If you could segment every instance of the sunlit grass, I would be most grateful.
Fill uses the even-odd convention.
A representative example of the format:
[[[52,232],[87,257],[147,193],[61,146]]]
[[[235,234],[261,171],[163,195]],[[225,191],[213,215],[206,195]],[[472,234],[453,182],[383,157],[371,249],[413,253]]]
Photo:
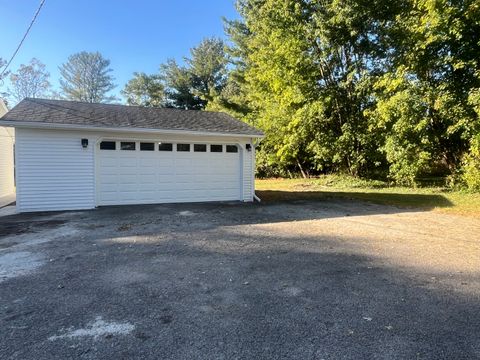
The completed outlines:
[[[357,199],[375,203],[403,207],[428,209],[455,214],[480,217],[480,194],[449,190],[441,187],[433,187],[411,188],[394,186],[378,181],[360,180],[335,176],[323,176],[315,179],[256,179],[256,188],[260,196],[266,201],[288,200],[316,198],[342,198]]]

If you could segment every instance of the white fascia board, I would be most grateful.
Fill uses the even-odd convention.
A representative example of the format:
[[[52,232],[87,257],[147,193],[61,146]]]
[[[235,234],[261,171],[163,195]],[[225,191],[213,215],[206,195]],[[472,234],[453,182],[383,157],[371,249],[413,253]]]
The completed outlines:
[[[81,125],[65,124],[49,123],[27,122],[0,120],[0,125],[9,126],[17,128],[49,129],[68,130],[83,130],[94,131],[109,132],[142,133],[182,135],[205,136],[246,137],[244,138],[263,138],[265,135],[240,134],[238,133],[225,133],[209,132],[185,130],[150,129],[146,128],[134,128],[112,127],[97,127]]]

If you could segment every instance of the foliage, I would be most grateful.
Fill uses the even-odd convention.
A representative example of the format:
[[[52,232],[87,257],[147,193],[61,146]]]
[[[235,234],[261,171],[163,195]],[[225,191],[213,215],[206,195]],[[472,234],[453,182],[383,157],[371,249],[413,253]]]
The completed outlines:
[[[206,38],[197,46],[190,50],[191,58],[185,58],[185,61],[188,66],[187,70],[191,76],[191,86],[193,94],[201,98],[205,101],[210,101],[222,91],[226,84],[227,62],[226,54],[224,50],[225,46],[222,40],[214,38]]]
[[[227,23],[229,33],[234,34],[232,38],[244,63],[243,76],[249,103],[256,111],[259,126],[266,131],[267,137],[260,150],[274,155],[278,164],[289,171],[297,169],[305,176],[320,171],[342,171],[357,175],[366,175],[381,164],[375,133],[370,133],[365,110],[371,107],[371,76],[367,70],[375,71],[375,67],[371,65],[371,58],[376,51],[377,39],[368,37],[368,33],[375,25],[374,9],[349,2],[334,1],[319,3],[289,0],[279,1],[268,0],[264,1],[244,1],[240,3],[240,12],[245,19],[244,28],[237,23]]]
[[[128,104],[135,105],[172,107],[183,109],[199,110],[203,109],[211,102],[211,108],[216,109],[221,103],[220,96],[232,95],[232,87],[228,88],[227,67],[228,59],[223,41],[215,38],[206,38],[197,46],[190,50],[191,56],[184,58],[185,65],[179,65],[174,59],[170,59],[165,63],[160,65],[160,70],[158,74],[148,75],[144,73],[134,73],[134,77],[129,81],[122,92]]]
[[[94,103],[95,102],[107,102],[115,100],[115,96],[109,96],[108,93],[116,87],[113,76],[111,75],[112,69],[110,69],[110,60],[106,59],[98,52],[89,52],[83,51],[78,53],[71,55],[66,63],[62,64],[59,68],[61,76],[60,83],[63,94],[67,99]]]
[[[472,127],[473,136],[471,138],[469,152],[465,155],[463,163],[463,180],[469,189],[475,191],[480,191],[480,89],[476,89],[471,91],[469,100],[471,105],[473,106],[477,114],[476,122]]]
[[[0,82],[1,82],[9,75],[9,71],[7,71],[3,72],[4,68],[7,64],[7,61],[0,57],[0,73],[2,73],[1,77],[0,78]],[[0,83],[0,85],[4,85],[2,84]]]
[[[21,64],[18,70],[10,75],[10,82],[13,89],[9,89],[9,93],[17,103],[25,98],[35,98],[48,96],[50,91],[51,85],[49,81],[50,74],[46,69],[45,65],[35,58],[33,58],[28,65]]]
[[[225,22],[232,45],[229,51],[234,68],[228,78],[234,79],[235,89],[232,96],[221,94],[211,102],[218,109],[224,107],[232,113],[263,129],[267,135],[259,149],[259,174],[290,174],[299,172],[306,177],[316,174],[334,172],[370,178],[390,178],[399,184],[414,185],[424,176],[452,174],[462,166],[462,158],[471,173],[475,145],[471,138],[478,132],[478,115],[474,110],[474,94],[480,87],[480,8],[475,0],[450,1],[446,0],[410,0],[399,2],[383,0],[366,1],[330,0],[315,2],[304,0],[240,0],[237,7],[243,19]],[[245,112],[234,112],[235,104]]]
[[[224,50],[224,44],[222,40],[214,38],[206,38],[197,46],[190,50],[190,57],[183,58],[187,66],[179,66],[175,60],[169,59],[166,64],[162,64],[160,68],[160,73],[164,82],[169,105],[174,107],[188,109],[204,109],[208,103],[219,96],[226,85],[227,63],[227,56]]]
[[[464,162],[464,173],[463,178],[467,186],[471,190],[476,191],[480,191],[480,134],[473,139],[470,151],[465,157]]]
[[[9,74],[10,73],[9,71],[5,71],[0,77],[0,88],[2,88],[5,84],[5,79]],[[0,99],[2,99],[5,103],[6,104],[8,103],[7,99],[8,93],[0,90]],[[0,57],[0,72],[1,74],[3,70],[7,63],[7,61]]]
[[[197,95],[193,93],[193,80],[192,75],[188,69],[188,68],[178,65],[175,60],[171,59],[160,66],[160,76],[163,81],[168,105],[176,108],[196,110],[203,109],[206,103]]]
[[[148,75],[144,73],[139,73],[135,72],[133,78],[128,81],[121,93],[125,98],[128,105],[132,105],[152,107],[160,107],[165,105],[165,92],[163,83],[158,75]]]

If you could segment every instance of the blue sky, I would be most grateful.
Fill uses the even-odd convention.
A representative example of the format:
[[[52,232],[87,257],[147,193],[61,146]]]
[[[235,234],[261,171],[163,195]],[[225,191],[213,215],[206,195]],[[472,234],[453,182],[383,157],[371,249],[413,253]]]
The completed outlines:
[[[138,0],[133,1],[125,0],[110,1],[104,0],[47,0],[30,33],[10,68],[14,71],[21,63],[26,63],[34,56],[44,63],[51,74],[51,83],[56,87],[59,79],[58,65],[66,61],[69,55],[82,50],[100,52],[111,61],[111,65],[118,87],[114,90],[117,94],[135,70],[152,73],[157,71],[159,64],[164,62],[169,58],[180,60],[189,53],[189,49],[197,44],[205,37],[224,37],[222,16],[230,19],[238,17],[233,0],[160,0],[156,1]],[[41,0],[0,0],[0,57],[6,59],[10,57],[21,39]]]

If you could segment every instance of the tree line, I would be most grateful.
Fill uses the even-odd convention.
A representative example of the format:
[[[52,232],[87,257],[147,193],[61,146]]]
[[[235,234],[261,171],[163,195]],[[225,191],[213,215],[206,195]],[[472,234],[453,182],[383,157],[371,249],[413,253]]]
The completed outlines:
[[[425,178],[438,177],[446,178],[452,184],[480,191],[480,6],[476,0],[410,0],[400,1],[378,0],[239,0],[237,4],[240,20],[225,20],[227,40],[206,39],[192,49],[181,65],[172,59],[161,65],[155,74],[136,73],[121,92],[127,104],[134,105],[224,111],[265,131],[266,137],[258,146],[257,175],[262,176],[313,176],[325,173],[344,173],[359,177],[388,180],[403,185],[416,185]],[[82,76],[85,65],[77,54],[61,67],[63,96],[89,101],[111,101],[106,95],[113,85],[108,60],[99,61],[93,75],[99,76],[102,87],[92,90],[91,76]],[[88,90],[76,91],[82,82]]]
[[[0,80],[0,85],[4,85],[6,79],[10,79],[10,86],[0,93],[0,96],[4,98],[8,103],[13,104],[17,103],[25,98],[41,98],[66,99],[90,102],[110,102],[118,100],[115,96],[109,95],[109,92],[116,87],[110,66],[110,61],[106,59],[98,52],[87,52],[83,51],[70,56],[66,62],[59,67],[61,77],[59,81],[60,85],[60,92],[54,89],[50,81],[50,74],[47,70],[45,64],[36,58],[32,58],[28,64],[21,64],[16,71],[11,72],[9,71],[5,72]],[[4,67],[6,62],[0,57],[0,69]]]
[[[193,110],[204,110],[209,102],[216,98],[223,87],[227,78],[228,58],[224,42],[218,38],[204,39],[199,46],[191,49],[191,57],[184,57],[184,65],[179,65],[174,59],[170,59],[164,64],[160,64],[158,74],[146,74],[142,72],[135,72],[120,93],[128,105],[170,107]],[[43,63],[34,57],[28,64],[21,64],[16,71],[3,75],[10,80],[10,86],[0,94],[7,100],[14,104],[25,98],[47,98],[64,99],[96,103],[107,103],[122,101],[118,97],[111,95],[111,91],[117,87],[110,66],[110,60],[104,58],[101,53],[83,51],[70,56],[67,61],[59,66],[60,77],[59,82],[59,91],[54,90],[50,82],[50,74]],[[0,69],[5,65],[5,61],[0,58]]]
[[[268,135],[261,147],[259,171],[267,175],[284,174],[298,170],[306,176],[324,172],[341,172],[369,178],[386,178],[400,184],[414,185],[424,177],[449,175],[452,181],[464,183],[472,188],[480,189],[480,101],[480,7],[477,0],[408,0],[404,1],[366,0],[347,1],[339,0],[312,1],[284,0],[241,0],[238,5],[242,20],[227,22],[227,30],[233,43],[233,54],[237,63],[234,76],[239,79],[240,88],[239,95],[248,111],[245,118],[257,123]]]
[[[414,186],[426,179],[437,178],[445,179],[451,185],[480,190],[480,4],[475,0],[410,0],[400,1],[378,0],[239,0],[237,4],[241,19],[232,21],[224,20],[229,45],[214,39],[207,39],[192,50],[184,68],[172,61],[161,67],[160,73],[155,75],[137,74],[123,91],[129,103],[149,106],[153,93],[148,86],[152,81],[163,97],[154,106],[171,106],[224,111],[265,131],[266,137],[258,148],[257,171],[258,176],[312,176],[324,173],[344,173],[358,177],[388,180],[397,184]]]

